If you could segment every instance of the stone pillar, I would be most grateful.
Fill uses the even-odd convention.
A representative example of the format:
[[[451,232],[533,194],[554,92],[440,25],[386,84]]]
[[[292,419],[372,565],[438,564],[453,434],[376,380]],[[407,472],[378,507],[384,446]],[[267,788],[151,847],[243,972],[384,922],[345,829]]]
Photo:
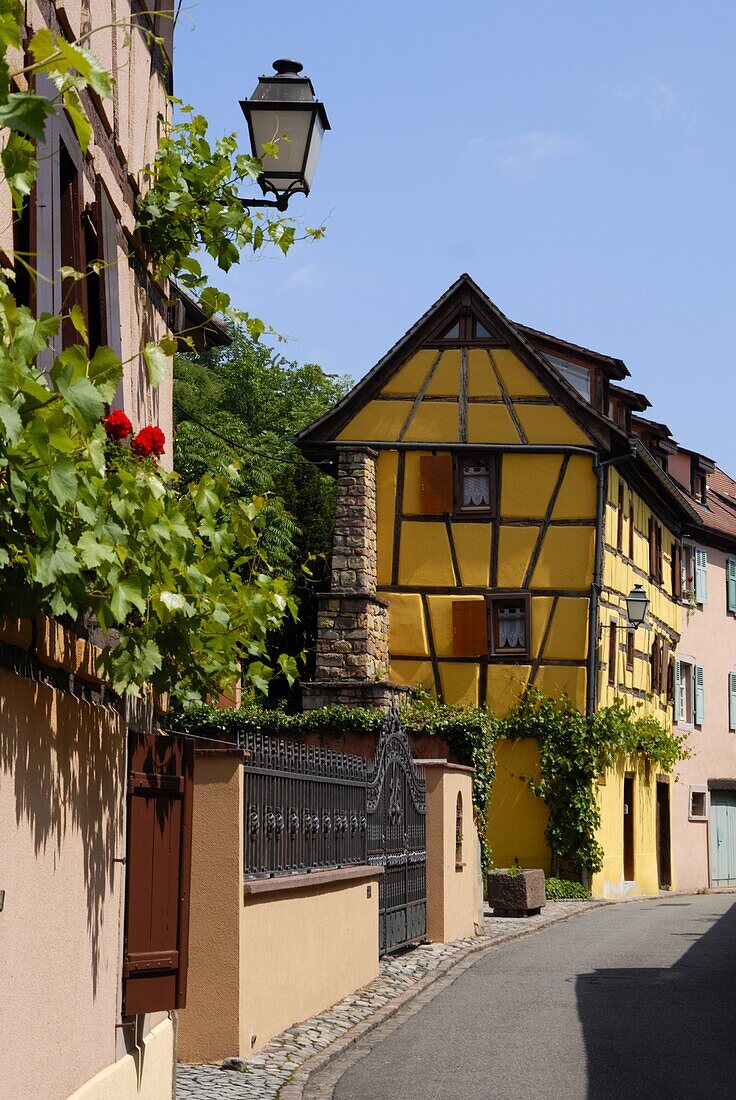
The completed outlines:
[[[335,704],[388,707],[405,693],[405,689],[387,682],[389,663],[388,632],[388,605],[376,594],[377,570],[376,452],[369,448],[339,450],[336,515],[331,571],[331,591],[318,596],[315,682],[302,685],[302,699],[305,710]]]

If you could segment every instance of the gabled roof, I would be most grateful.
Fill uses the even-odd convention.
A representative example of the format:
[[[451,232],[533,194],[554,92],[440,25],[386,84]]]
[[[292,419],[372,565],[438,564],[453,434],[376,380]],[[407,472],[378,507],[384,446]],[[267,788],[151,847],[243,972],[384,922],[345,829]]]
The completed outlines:
[[[520,327],[509,320],[468,274],[464,273],[420,318],[388,352],[349,392],[333,409],[297,435],[296,440],[303,449],[311,451],[328,440],[332,440],[357,411],[372,397],[413,351],[433,336],[444,322],[451,319],[459,305],[470,305],[481,321],[502,337],[506,344],[543,384],[577,424],[592,437],[599,448],[605,451],[626,452],[629,448],[626,433],[597,411],[548,363],[544,355],[532,345]]]
[[[644,394],[618,386],[612,383],[609,387],[609,391],[610,395],[616,398],[633,410],[642,412],[651,407],[651,403],[648,398]]]

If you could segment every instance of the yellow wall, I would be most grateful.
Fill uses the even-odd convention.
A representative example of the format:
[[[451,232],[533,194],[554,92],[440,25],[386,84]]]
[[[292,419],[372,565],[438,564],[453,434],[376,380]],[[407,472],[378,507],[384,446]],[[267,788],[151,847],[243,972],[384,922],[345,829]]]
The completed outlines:
[[[605,853],[602,871],[592,877],[591,890],[595,897],[610,897],[656,894],[659,890],[656,839],[656,767],[645,765],[642,761],[631,758],[619,761],[613,769],[606,770],[605,784],[598,787],[599,801],[601,809],[601,826],[597,837]],[[634,881],[626,882],[623,875],[624,824],[623,800],[624,777],[628,774],[634,776],[633,814],[634,818]]]
[[[530,792],[526,782],[527,778],[539,779],[539,755],[536,740],[522,739],[514,742],[502,741],[496,742],[496,772],[489,811],[488,839],[491,846],[493,863],[498,867],[513,866],[517,858],[523,867],[542,867],[548,874],[550,863],[550,853],[543,836],[549,816],[545,804]]]
[[[427,802],[426,835],[427,861],[427,930],[429,939],[435,942],[447,942],[474,935],[478,911],[478,851],[477,834],[474,822],[472,798],[473,773],[471,769],[441,761],[425,763]],[[460,864],[456,860],[456,820],[458,795],[462,804],[462,848]]]
[[[141,1040],[138,1052],[126,1055],[106,1068],[70,1096],[68,1100],[167,1100],[172,1094],[175,1065],[174,1032],[172,1021],[168,1017],[158,1024]]]

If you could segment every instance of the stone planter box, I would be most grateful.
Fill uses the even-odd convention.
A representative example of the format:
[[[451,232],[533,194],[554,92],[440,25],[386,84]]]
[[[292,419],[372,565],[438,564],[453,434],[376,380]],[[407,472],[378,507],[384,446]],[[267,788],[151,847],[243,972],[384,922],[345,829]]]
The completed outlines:
[[[542,907],[546,904],[545,881],[544,872],[540,869],[531,869],[512,874],[504,870],[490,872],[487,877],[488,901],[496,916],[521,917],[539,913]]]

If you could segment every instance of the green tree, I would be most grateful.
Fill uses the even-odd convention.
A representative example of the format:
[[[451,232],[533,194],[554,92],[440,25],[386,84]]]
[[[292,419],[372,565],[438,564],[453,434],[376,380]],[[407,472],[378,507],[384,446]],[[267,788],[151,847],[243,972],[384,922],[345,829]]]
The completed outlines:
[[[335,481],[301,456],[291,440],[295,433],[332,407],[347,391],[351,383],[347,377],[327,374],[316,364],[299,365],[261,344],[242,326],[232,330],[232,346],[199,355],[183,354],[176,357],[174,381],[175,419],[175,468],[186,482],[225,471],[236,459],[240,462],[238,478],[233,487],[236,496],[266,495],[266,503],[256,523],[267,555],[293,583],[300,603],[300,619],[285,622],[270,640],[270,647],[294,656],[312,652],[315,632],[315,591],[326,584],[335,508]],[[272,686],[271,698],[278,701],[287,686],[280,682]]]

